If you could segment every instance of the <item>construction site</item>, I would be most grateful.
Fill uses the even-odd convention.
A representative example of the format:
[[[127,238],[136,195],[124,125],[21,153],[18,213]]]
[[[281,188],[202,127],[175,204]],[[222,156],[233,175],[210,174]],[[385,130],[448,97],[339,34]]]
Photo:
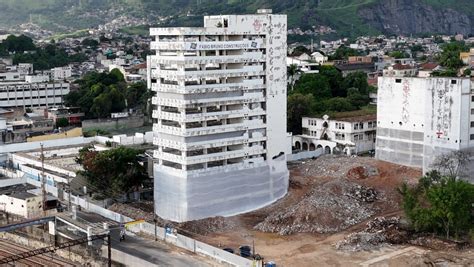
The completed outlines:
[[[181,233],[201,241],[226,250],[236,251],[242,246],[251,246],[254,253],[281,266],[338,266],[351,265],[374,266],[410,266],[471,266],[474,261],[474,250],[467,244],[451,242],[415,233],[407,228],[401,205],[401,196],[397,190],[403,183],[415,184],[422,175],[421,170],[380,161],[370,157],[353,157],[325,155],[318,158],[299,161],[290,163],[290,184],[289,193],[282,199],[269,206],[256,211],[230,217],[218,217],[178,224],[158,219],[158,225],[175,227]],[[144,202],[131,204],[115,204],[110,208],[132,218],[153,221],[153,203]]]

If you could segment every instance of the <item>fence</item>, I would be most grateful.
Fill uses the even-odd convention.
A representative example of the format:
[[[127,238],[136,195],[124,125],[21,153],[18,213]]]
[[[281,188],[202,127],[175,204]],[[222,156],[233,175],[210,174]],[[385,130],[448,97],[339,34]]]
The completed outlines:
[[[86,120],[82,121],[82,127],[84,131],[99,129],[103,129],[105,130],[110,129],[133,128],[142,127],[144,124],[144,116],[131,116],[124,118],[109,119],[91,120]]]
[[[313,158],[314,157],[318,157],[322,155],[323,154],[323,150],[320,148],[319,148],[314,151],[306,151],[293,154],[287,156],[287,160],[290,161],[295,161],[303,159]]]
[[[245,267],[256,266],[253,261],[228,252],[222,249],[214,247],[204,243],[180,234],[166,233],[165,229],[157,226],[156,231],[157,238],[178,247],[185,249],[189,251],[209,257],[219,262],[228,264],[232,266],[241,266]],[[124,223],[133,221],[135,220],[99,206],[79,197],[71,195],[71,203],[80,206],[86,210],[96,213],[104,217],[117,222]],[[134,233],[142,233],[151,236],[155,236],[155,226],[152,224],[144,222],[144,223],[137,224],[127,227],[128,230]],[[66,200],[68,196],[65,194],[64,196]]]
[[[157,226],[156,237],[164,241],[173,245],[189,251],[209,257],[219,262],[231,265],[232,266],[256,266],[253,261],[228,252],[223,250],[204,243],[177,233],[166,233],[165,229]],[[155,226],[147,222],[135,225],[128,227],[128,230],[135,233],[142,233],[147,235],[154,236],[155,234]]]

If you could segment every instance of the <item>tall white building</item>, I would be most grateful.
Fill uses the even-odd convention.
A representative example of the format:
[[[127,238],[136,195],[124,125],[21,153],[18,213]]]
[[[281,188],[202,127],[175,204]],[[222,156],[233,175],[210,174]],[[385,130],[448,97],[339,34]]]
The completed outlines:
[[[149,58],[149,84],[157,94],[152,101],[155,106],[153,116],[156,121],[154,127],[156,150],[154,154],[155,198],[155,211],[160,217],[179,222],[215,216],[228,216],[253,210],[271,203],[287,194],[289,172],[286,165],[286,152],[291,150],[286,131],[286,84],[287,22],[286,15],[272,15],[268,10],[255,15],[225,15],[204,17],[204,27],[194,28],[151,28],[151,35],[156,38],[150,47],[157,53]]]
[[[434,159],[438,155],[452,151],[474,151],[474,96],[471,90],[471,82],[469,78],[419,78],[397,77],[380,77],[378,83],[376,157],[382,160],[409,166],[422,167],[425,172],[429,170]],[[473,166],[468,167],[474,170]]]

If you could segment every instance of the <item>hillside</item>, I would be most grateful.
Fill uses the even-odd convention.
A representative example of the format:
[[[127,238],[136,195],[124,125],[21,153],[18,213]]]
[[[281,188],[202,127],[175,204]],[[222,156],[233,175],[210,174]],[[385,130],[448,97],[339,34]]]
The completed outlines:
[[[339,35],[350,36],[363,34],[390,33],[416,34],[427,33],[460,33],[469,34],[474,33],[474,1],[470,0],[291,0],[138,0],[0,0],[0,27],[6,27],[30,21],[55,31],[63,31],[94,26],[121,15],[128,15],[140,17],[146,17],[154,21],[158,21],[158,17],[167,16],[166,25],[200,25],[202,20],[201,16],[206,14],[247,13],[253,13],[260,8],[272,8],[275,13],[286,13],[289,17],[289,26],[307,29],[315,25],[325,25],[330,26],[338,31]]]

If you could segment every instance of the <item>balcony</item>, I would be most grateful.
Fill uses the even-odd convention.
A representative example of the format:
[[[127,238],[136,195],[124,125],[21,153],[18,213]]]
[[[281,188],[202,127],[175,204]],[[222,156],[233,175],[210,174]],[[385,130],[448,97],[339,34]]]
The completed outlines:
[[[261,62],[265,62],[265,56],[260,52],[245,52],[241,55],[215,56],[176,56],[158,55],[152,57],[152,64],[162,64],[171,65],[175,64],[179,65],[190,64],[208,64],[213,63],[217,64],[226,63],[244,63]]]
[[[197,70],[193,71],[191,70],[187,71],[183,70],[162,70],[152,69],[152,76],[156,78],[163,78],[169,80],[181,80],[190,79],[213,78],[222,78],[226,77],[228,78],[232,77],[253,76],[261,76],[265,75],[265,71],[263,69],[263,65],[254,65],[252,66],[244,66],[238,69],[229,69],[207,70]]]
[[[158,84],[156,83],[152,84],[152,90],[156,92],[166,92],[182,94],[193,94],[206,93],[219,92],[236,91],[248,89],[262,89],[266,88],[266,86],[263,79],[245,79],[240,83],[229,83],[213,84],[191,85],[185,85],[163,84]]]
[[[203,41],[197,42],[175,41],[152,41],[150,45],[152,50],[179,50],[192,51],[231,50],[254,49],[263,48],[264,44],[262,39],[252,40],[244,39],[240,41]]]
[[[247,156],[262,154],[266,153],[266,150],[261,146],[257,146],[255,147],[244,147],[238,150],[221,152],[219,153],[207,154],[196,156],[192,156],[188,157],[159,151],[154,151],[154,158],[161,159],[184,165],[189,165],[223,160],[235,158],[241,158]]]

